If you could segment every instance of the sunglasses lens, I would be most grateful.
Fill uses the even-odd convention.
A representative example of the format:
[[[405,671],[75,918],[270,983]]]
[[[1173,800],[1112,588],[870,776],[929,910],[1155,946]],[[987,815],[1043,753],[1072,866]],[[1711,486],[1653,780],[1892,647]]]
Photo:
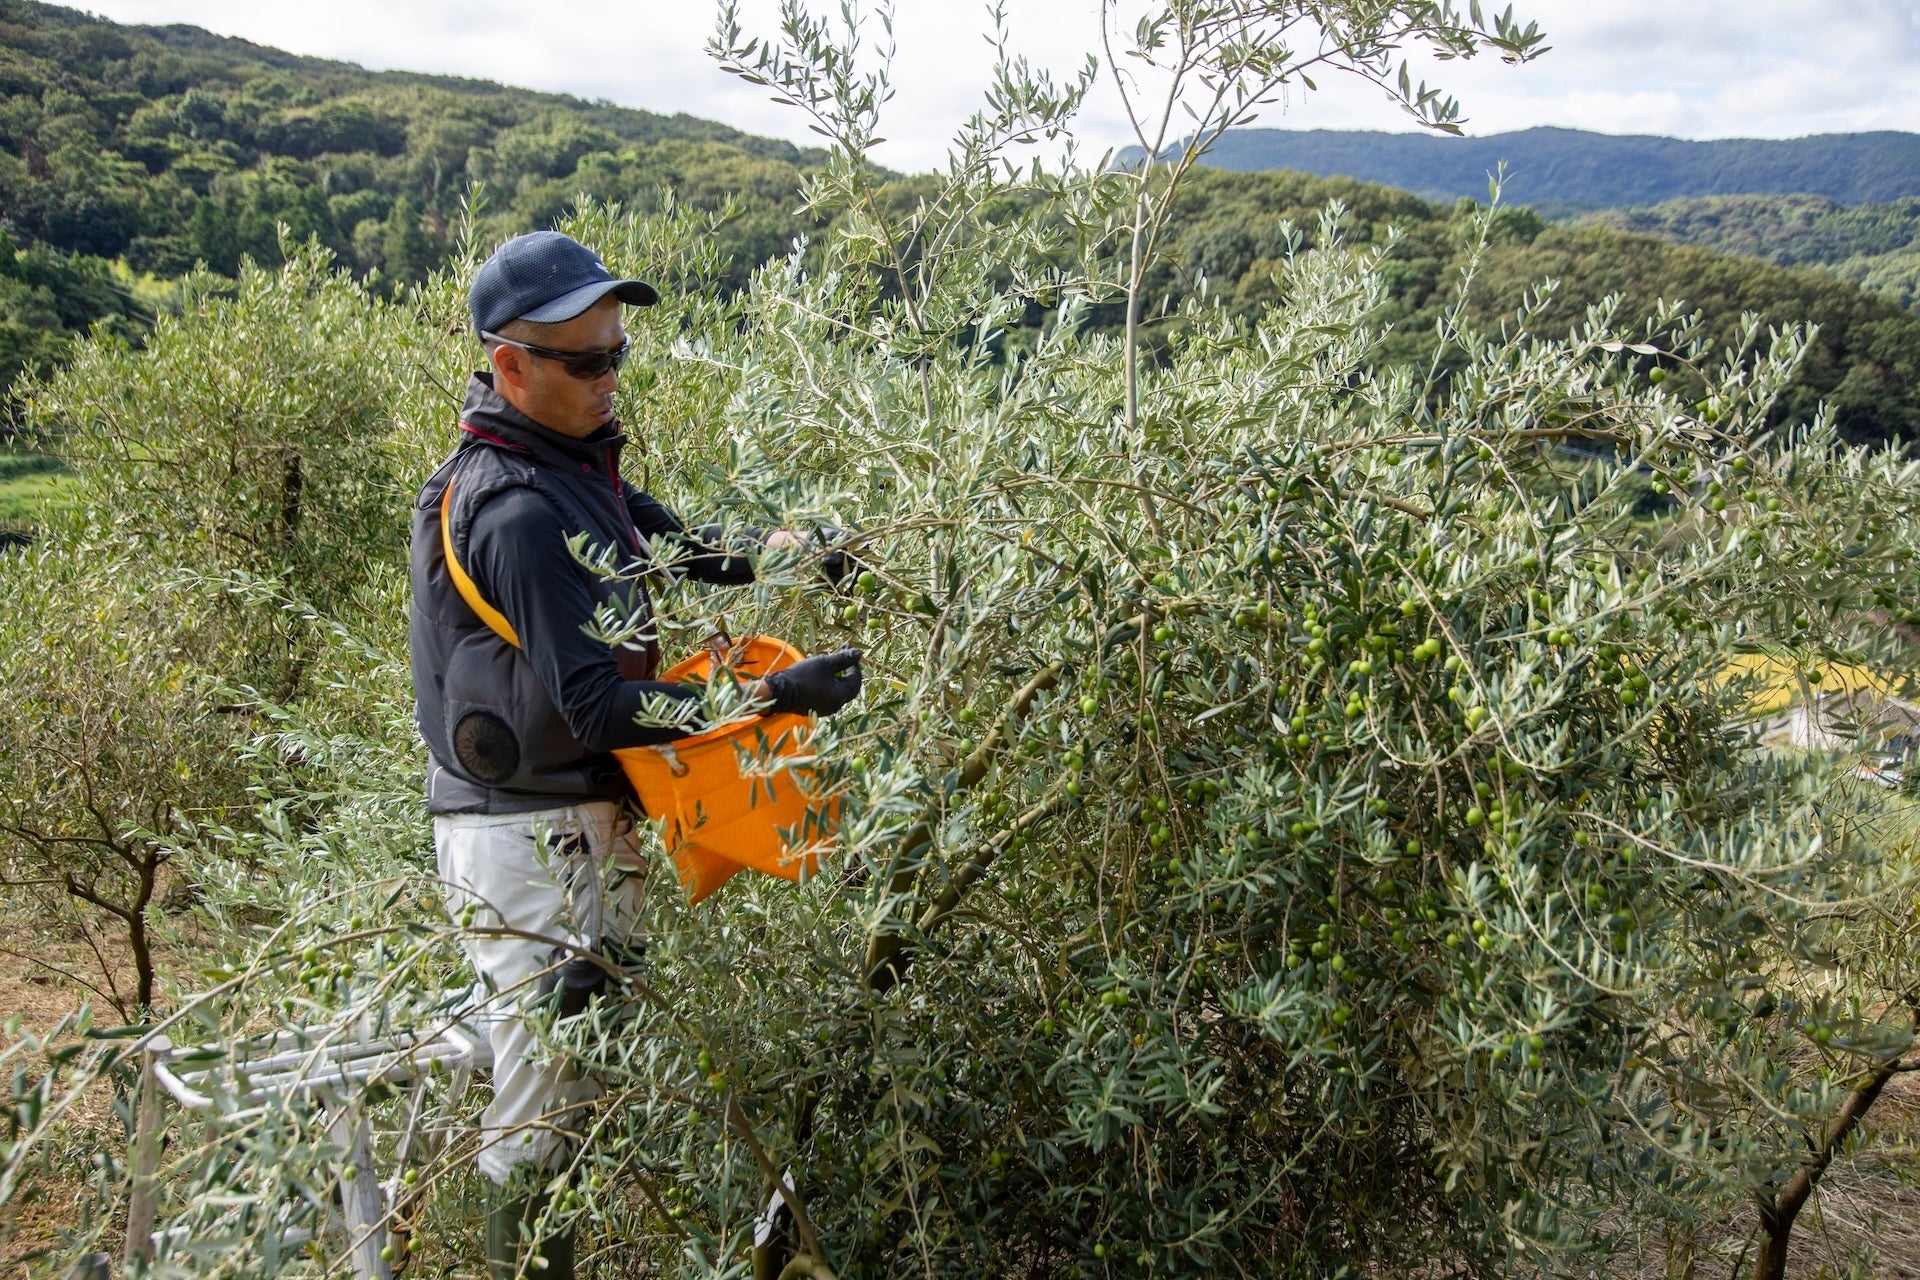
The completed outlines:
[[[594,352],[574,355],[564,361],[565,366],[572,376],[584,380],[596,379],[611,371],[616,371],[622,366],[630,347],[625,344],[611,352]]]

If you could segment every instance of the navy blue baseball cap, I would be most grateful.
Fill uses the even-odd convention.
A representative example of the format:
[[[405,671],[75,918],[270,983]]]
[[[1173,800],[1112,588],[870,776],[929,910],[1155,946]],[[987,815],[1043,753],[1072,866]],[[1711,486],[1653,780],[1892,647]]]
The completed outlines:
[[[577,317],[610,293],[628,305],[649,306],[659,301],[657,291],[645,281],[616,279],[594,252],[564,234],[548,230],[524,234],[503,243],[477,271],[468,292],[475,332],[495,332],[517,318],[536,323],[557,323]]]

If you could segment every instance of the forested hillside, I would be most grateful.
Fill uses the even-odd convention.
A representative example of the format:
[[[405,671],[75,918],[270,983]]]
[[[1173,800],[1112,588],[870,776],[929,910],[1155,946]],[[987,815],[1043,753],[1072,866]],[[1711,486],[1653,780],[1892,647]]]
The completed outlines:
[[[471,186],[484,183],[483,232],[492,236],[549,223],[578,196],[647,201],[667,186],[693,205],[734,208],[725,236],[735,261],[747,264],[780,249],[804,226],[792,216],[801,150],[688,115],[670,116],[476,81],[361,68],[297,56],[183,26],[125,27],[31,0],[0,0],[0,221],[12,239],[0,242],[0,385],[22,367],[43,369],[65,349],[65,336],[102,317],[120,323],[150,308],[168,281],[200,264],[231,277],[243,256],[278,264],[277,223],[298,239],[316,237],[345,264],[394,284],[421,280],[447,254],[449,231]],[[133,282],[151,277],[144,306]]]
[[[716,213],[721,288],[737,292],[756,265],[832,225],[799,209],[798,187],[820,155],[684,115],[668,116],[475,81],[392,72],[303,58],[186,27],[128,28],[26,0],[0,0],[0,240],[0,385],[59,363],[75,335],[100,320],[132,341],[195,263],[232,277],[244,256],[270,266],[282,261],[277,226],[319,242],[387,296],[446,261],[469,191],[480,190],[483,240],[551,224],[580,197],[653,210],[670,190],[681,204]],[[1781,414],[1805,417],[1820,398],[1832,399],[1850,439],[1908,438],[1920,431],[1920,321],[1846,283],[1597,228],[1558,229],[1523,209],[1503,214],[1476,286],[1475,314],[1503,314],[1542,273],[1561,285],[1542,322],[1570,329],[1588,304],[1620,291],[1630,311],[1682,297],[1702,307],[1715,340],[1730,339],[1744,310],[1775,326],[1817,322],[1821,334]],[[1349,179],[1205,170],[1185,188],[1166,263],[1149,282],[1157,305],[1176,303],[1206,279],[1209,292],[1244,317],[1282,299],[1274,274],[1293,244],[1311,245],[1327,202],[1344,204],[1350,244],[1402,235],[1389,260],[1386,360],[1408,358],[1441,316],[1471,246],[1472,210]],[[884,196],[906,209],[936,190],[933,177],[889,175]],[[1149,342],[1165,338],[1164,324],[1149,326]],[[1096,308],[1096,325],[1120,319]]]
[[[1909,198],[1885,203],[1848,206],[1824,197],[1809,195],[1742,195],[1673,200],[1652,206],[1595,211],[1577,218],[1577,223],[1651,235],[1720,252],[1758,257],[1778,264],[1822,266],[1910,308],[1920,293],[1920,199]]]
[[[1488,176],[1505,163],[1510,175],[1509,198],[1547,208],[1606,207],[1655,203],[1683,196],[1735,193],[1814,193],[1847,203],[1886,201],[1920,194],[1920,135],[1890,131],[1819,136],[1787,140],[1731,139],[1696,141],[1650,136],[1620,136],[1561,128],[1538,128],[1480,137],[1362,131],[1243,129],[1227,132],[1207,155],[1214,167],[1245,171],[1296,169],[1314,174],[1348,176],[1402,188],[1442,201],[1485,197]]]
[[[1608,229],[1553,226],[1527,208],[1502,210],[1470,293],[1469,315],[1483,323],[1513,312],[1542,280],[1557,286],[1539,326],[1566,332],[1582,322],[1586,308],[1616,294],[1628,314],[1655,310],[1658,301],[1684,299],[1704,313],[1706,330],[1715,344],[1732,343],[1744,313],[1756,313],[1767,325],[1816,324],[1820,328],[1797,380],[1776,413],[1776,420],[1805,419],[1823,398],[1834,406],[1842,431],[1856,441],[1920,436],[1920,318],[1825,272],[1780,267]],[[1275,278],[1292,243],[1313,243],[1320,210],[1334,200],[1343,206],[1347,243],[1380,243],[1398,235],[1384,270],[1391,291],[1382,314],[1394,327],[1381,352],[1385,364],[1412,361],[1453,299],[1473,246],[1474,206],[1438,206],[1399,191],[1345,179],[1316,179],[1296,172],[1252,173],[1204,170],[1183,193],[1171,257],[1179,265],[1156,283],[1161,296],[1183,293],[1202,275],[1244,315],[1286,297]]]

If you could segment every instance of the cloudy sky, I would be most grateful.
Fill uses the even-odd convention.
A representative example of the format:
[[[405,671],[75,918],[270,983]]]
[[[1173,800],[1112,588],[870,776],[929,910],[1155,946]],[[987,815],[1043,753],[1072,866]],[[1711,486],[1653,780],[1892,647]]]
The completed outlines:
[[[1459,99],[1474,135],[1545,125],[1687,137],[1780,137],[1875,129],[1920,130],[1920,0],[1513,0],[1517,17],[1539,22],[1553,50],[1526,67],[1508,68],[1493,59],[1415,67]],[[799,115],[719,71],[703,50],[714,24],[711,0],[88,0],[86,7],[115,21],[190,24],[293,51],[388,68],[454,73],[720,120],[752,132],[809,140]],[[896,95],[885,118],[883,162],[907,170],[938,164],[953,127],[975,107],[991,61],[984,5],[962,0],[897,0],[893,73]],[[1098,45],[1099,0],[1005,0],[1014,48],[1039,64],[1068,70]],[[1277,127],[1406,129],[1411,123],[1376,90],[1355,80],[1319,78],[1320,89],[1274,106],[1260,123]],[[1111,84],[1105,84],[1084,115],[1079,133],[1094,151],[1131,142]],[[776,0],[742,0],[746,29],[772,33]],[[837,0],[813,0],[815,11],[837,7]]]

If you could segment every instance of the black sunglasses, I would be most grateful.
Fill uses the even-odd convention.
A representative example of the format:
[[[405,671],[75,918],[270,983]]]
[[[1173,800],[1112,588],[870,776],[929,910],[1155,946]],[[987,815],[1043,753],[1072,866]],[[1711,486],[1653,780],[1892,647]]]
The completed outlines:
[[[624,339],[618,347],[609,351],[594,351],[574,352],[551,349],[506,338],[496,334],[482,331],[481,339],[520,348],[537,357],[554,361],[562,365],[572,377],[582,380],[594,380],[611,371],[618,371],[630,352],[631,343]]]

